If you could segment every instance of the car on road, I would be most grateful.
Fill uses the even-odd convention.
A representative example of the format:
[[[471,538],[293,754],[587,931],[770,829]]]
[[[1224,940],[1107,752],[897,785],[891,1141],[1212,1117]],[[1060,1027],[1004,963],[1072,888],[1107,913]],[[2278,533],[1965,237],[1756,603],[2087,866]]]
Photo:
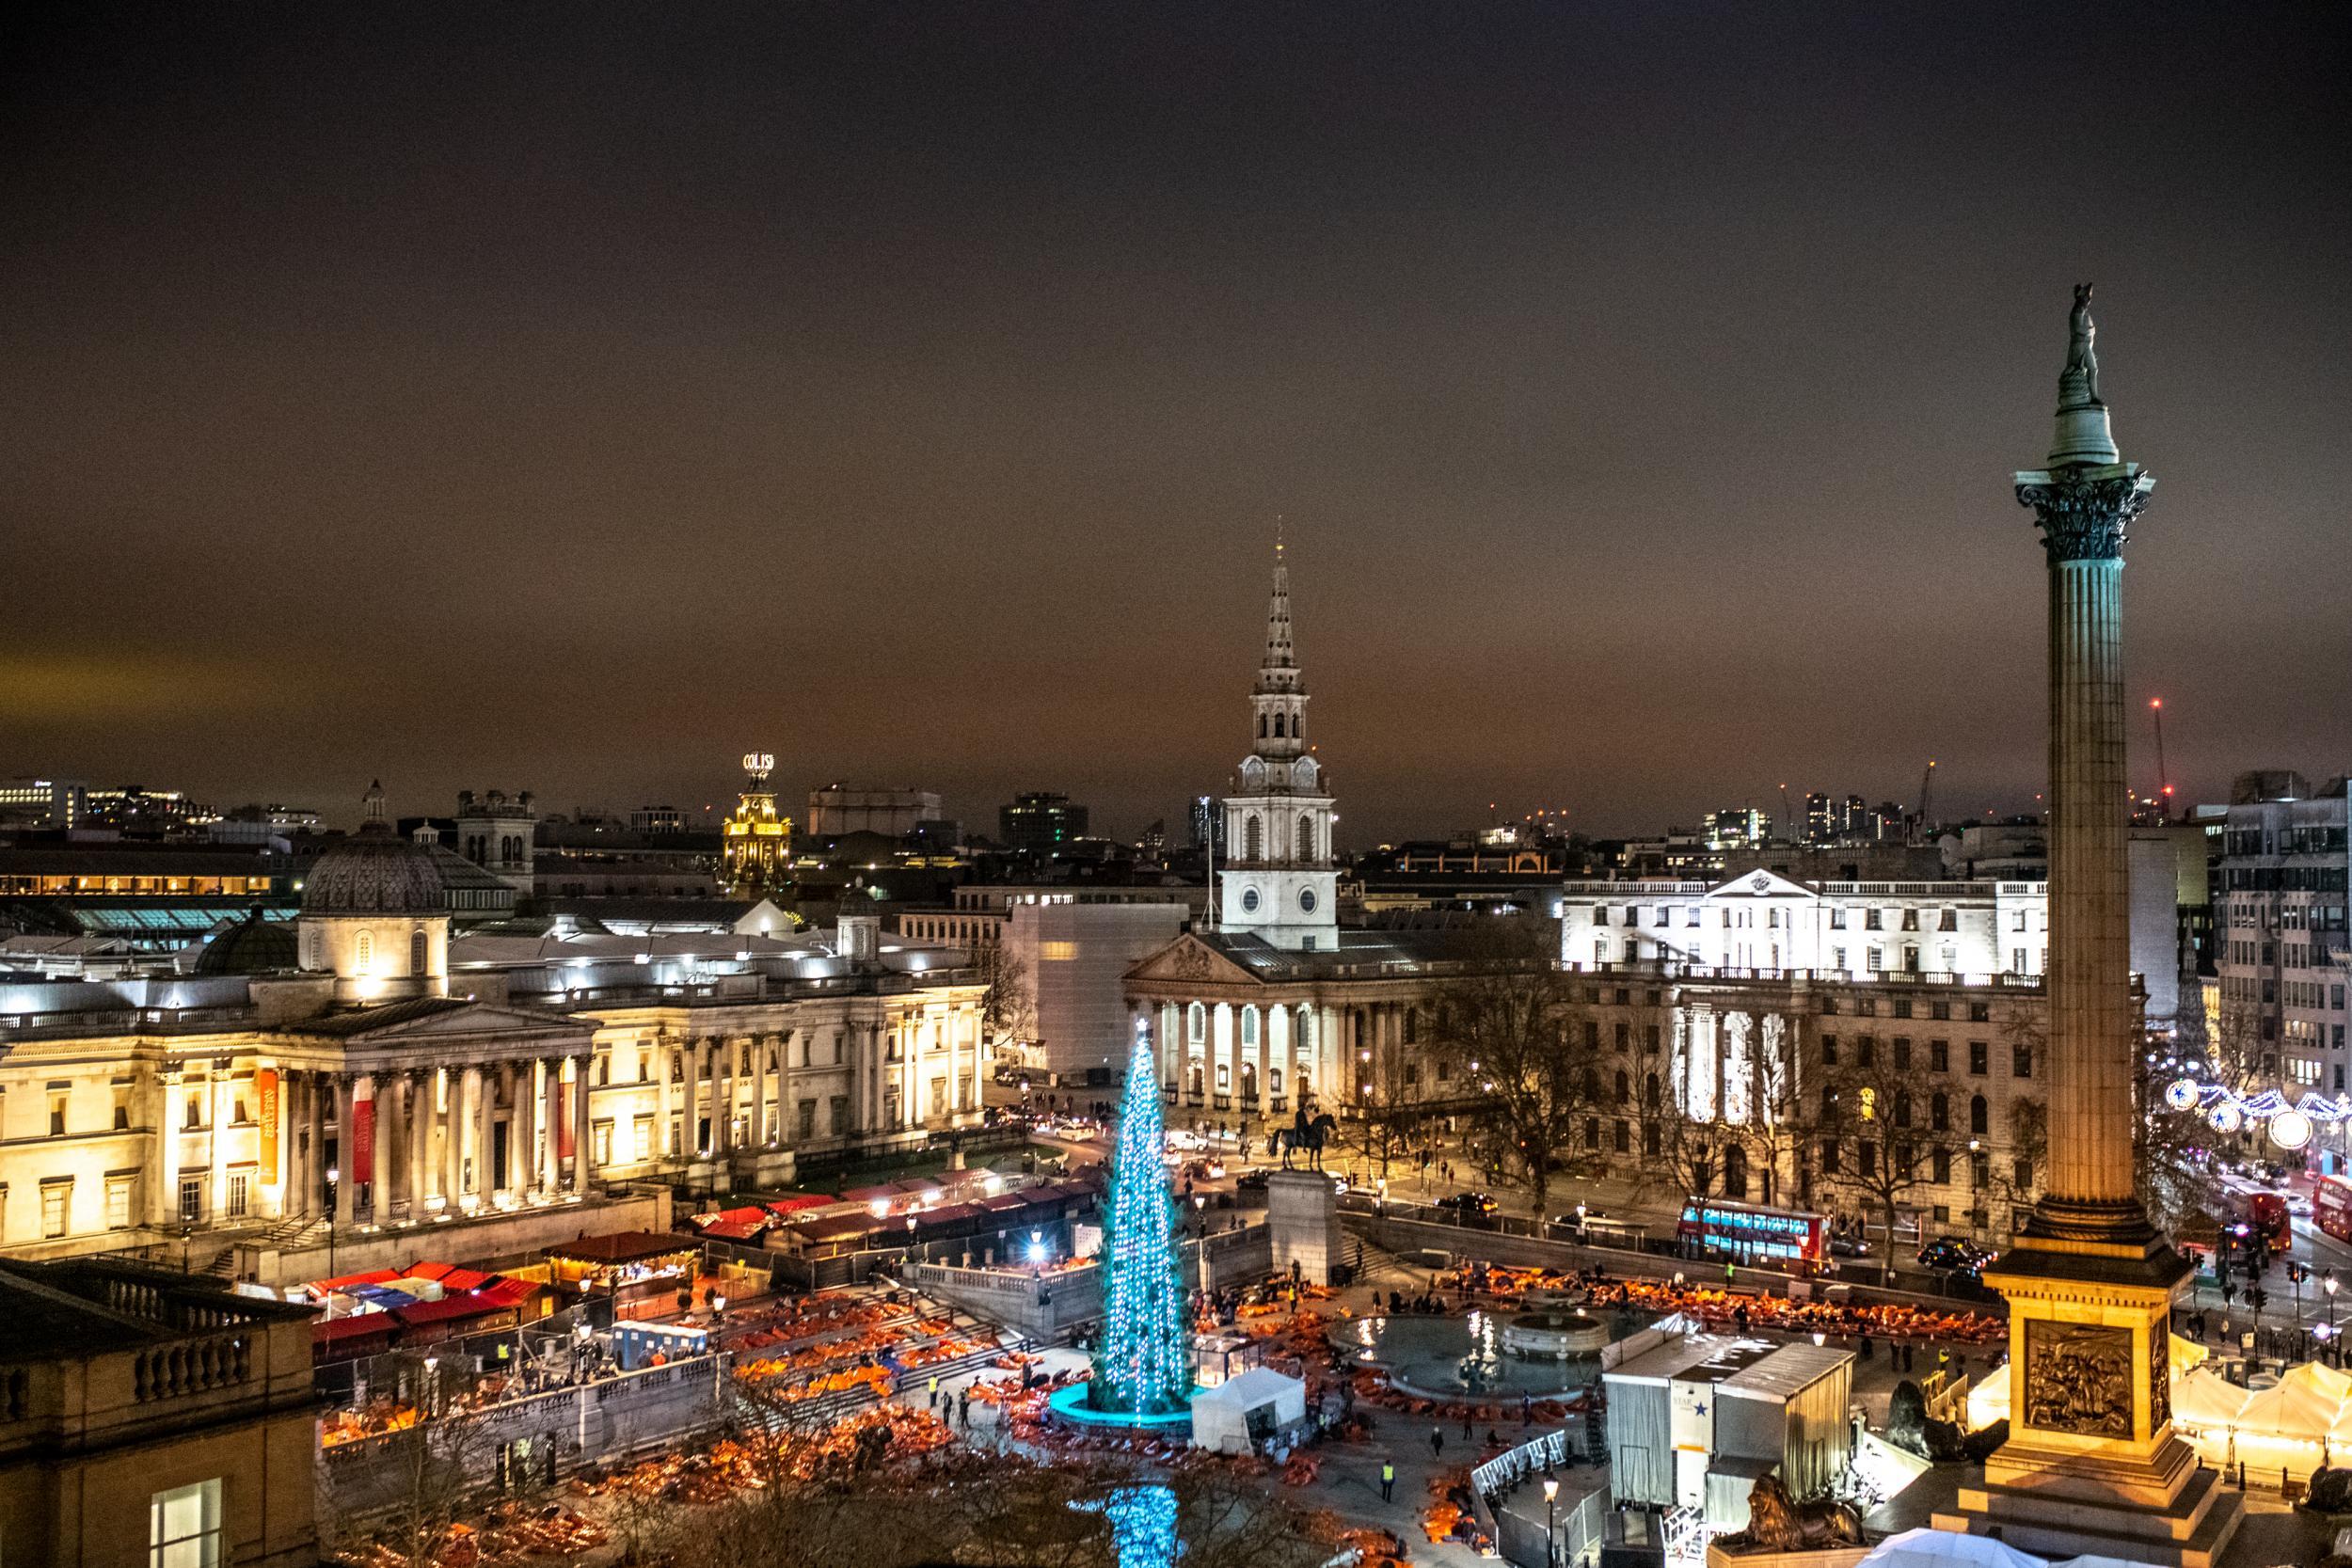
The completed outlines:
[[[1872,1246],[1869,1242],[1860,1237],[1841,1234],[1832,1236],[1827,1244],[1833,1257],[1840,1258],[1862,1259],[1871,1256]]]
[[[2309,1219],[2313,1217],[2314,1212],[2313,1200],[2310,1196],[2300,1194],[2291,1194],[2286,1198],[2286,1210],[2291,1217]]]
[[[1267,1190],[1268,1171],[1262,1169],[1253,1169],[1245,1172],[1235,1179],[1234,1189],[1237,1194],[1256,1193],[1263,1194]]]
[[[1980,1275],[1982,1270],[1997,1254],[1965,1238],[1942,1237],[1933,1239],[1919,1246],[1915,1259],[1921,1266],[1942,1273],[1963,1275],[1972,1278]]]
[[[1444,1213],[1452,1222],[1465,1227],[1493,1228],[1500,1202],[1490,1194],[1480,1190],[1449,1196],[1438,1200],[1433,1207]]]

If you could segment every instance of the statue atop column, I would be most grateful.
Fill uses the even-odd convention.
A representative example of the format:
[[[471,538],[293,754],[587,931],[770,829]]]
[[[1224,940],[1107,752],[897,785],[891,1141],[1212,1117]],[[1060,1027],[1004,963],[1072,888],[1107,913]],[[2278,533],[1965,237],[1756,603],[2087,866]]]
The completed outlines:
[[[2067,362],[2061,376],[2060,408],[2100,404],[2094,341],[2096,329],[2089,309],[2094,285],[2079,282],[2074,290],[2074,303],[2070,317],[2070,345]]]

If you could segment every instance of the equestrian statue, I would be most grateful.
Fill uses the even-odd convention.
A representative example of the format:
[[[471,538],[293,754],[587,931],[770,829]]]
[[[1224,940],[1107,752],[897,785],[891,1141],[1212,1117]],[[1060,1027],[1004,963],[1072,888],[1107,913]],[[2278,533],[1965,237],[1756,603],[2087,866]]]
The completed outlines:
[[[1295,1152],[1306,1155],[1306,1169],[1323,1171],[1323,1152],[1336,1127],[1335,1117],[1326,1112],[1310,1119],[1307,1105],[1303,1102],[1295,1113],[1293,1127],[1278,1130],[1271,1140],[1270,1152],[1279,1152],[1282,1170],[1292,1170]]]

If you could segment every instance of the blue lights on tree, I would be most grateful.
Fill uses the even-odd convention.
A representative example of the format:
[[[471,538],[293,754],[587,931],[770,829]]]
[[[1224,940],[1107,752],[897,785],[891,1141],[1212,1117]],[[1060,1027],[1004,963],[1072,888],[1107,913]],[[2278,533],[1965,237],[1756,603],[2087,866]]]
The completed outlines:
[[[1171,1192],[1166,1164],[1158,1078],[1147,1027],[1139,1024],[1122,1097],[1103,1246],[1105,1324],[1095,1358],[1088,1402],[1096,1409],[1148,1417],[1184,1409],[1193,1385],[1192,1360],[1174,1243]]]

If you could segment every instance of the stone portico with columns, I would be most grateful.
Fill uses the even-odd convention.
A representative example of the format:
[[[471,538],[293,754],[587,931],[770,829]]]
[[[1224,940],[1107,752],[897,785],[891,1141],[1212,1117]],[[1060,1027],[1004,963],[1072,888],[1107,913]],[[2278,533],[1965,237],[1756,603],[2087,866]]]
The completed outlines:
[[[278,1160],[286,1174],[277,1212],[286,1218],[325,1217],[330,1210],[338,1224],[385,1227],[553,1201],[587,1192],[585,1099],[580,1092],[594,1036],[584,1020],[434,997],[310,1021],[256,1054],[263,1110],[262,1138],[270,1138],[270,1076],[275,1080]]]

